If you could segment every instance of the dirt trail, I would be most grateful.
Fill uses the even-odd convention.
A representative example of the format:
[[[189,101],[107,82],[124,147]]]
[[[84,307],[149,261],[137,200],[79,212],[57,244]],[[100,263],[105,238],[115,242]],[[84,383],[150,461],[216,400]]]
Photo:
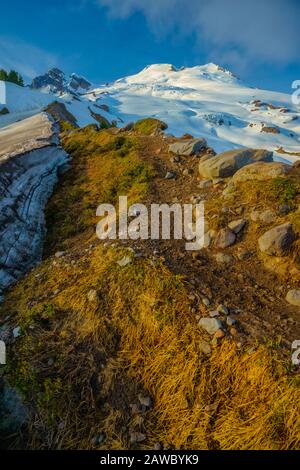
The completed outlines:
[[[236,340],[243,342],[250,342],[254,340],[275,342],[279,340],[285,354],[289,355],[292,342],[300,337],[299,309],[288,304],[284,298],[287,287],[279,276],[267,270],[254,251],[251,257],[242,261],[235,256],[237,244],[222,251],[227,254],[232,254],[234,258],[230,263],[217,263],[213,255],[218,251],[212,247],[202,250],[196,254],[185,250],[185,242],[176,240],[164,241],[149,241],[132,241],[135,249],[152,258],[155,251],[156,256],[162,256],[172,272],[185,276],[187,285],[191,294],[191,302],[196,321],[203,315],[214,309],[221,303],[227,305],[230,310],[230,315],[238,321]],[[140,150],[140,159],[152,163],[157,173],[157,177],[153,180],[146,204],[157,203],[190,203],[192,195],[199,195],[198,165],[199,159],[195,157],[181,158],[181,163],[172,163],[168,149],[168,139],[161,137],[146,136],[141,139]],[[200,301],[204,296],[209,298],[211,302],[207,310]],[[176,175],[176,179],[165,179],[166,171],[173,171]],[[190,175],[182,175],[183,169],[189,169]],[[233,219],[241,218],[239,214],[233,215]]]

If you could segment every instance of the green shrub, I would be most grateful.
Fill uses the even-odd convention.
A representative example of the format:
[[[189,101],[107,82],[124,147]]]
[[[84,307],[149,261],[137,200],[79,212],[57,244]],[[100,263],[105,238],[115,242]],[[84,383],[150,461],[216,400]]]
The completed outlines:
[[[146,135],[150,135],[159,130],[164,130],[168,128],[167,124],[162,121],[159,120],[154,118],[146,118],[140,120],[136,122],[134,126],[134,130],[142,134]]]
[[[271,192],[274,197],[279,200],[280,203],[286,203],[291,201],[295,199],[295,198],[298,193],[298,187],[294,182],[289,179],[280,177],[276,177],[271,183]]]
[[[9,111],[7,107],[5,107],[0,110],[0,115],[4,115],[9,114]]]

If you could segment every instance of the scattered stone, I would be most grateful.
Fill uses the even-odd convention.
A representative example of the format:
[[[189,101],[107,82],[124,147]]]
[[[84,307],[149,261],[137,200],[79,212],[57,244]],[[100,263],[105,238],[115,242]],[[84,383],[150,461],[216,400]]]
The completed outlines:
[[[229,223],[228,226],[235,234],[237,234],[242,231],[243,228],[245,227],[246,221],[245,219],[237,219],[239,220],[235,220]]]
[[[232,179],[232,183],[235,184],[243,181],[256,180],[264,180],[272,179],[278,177],[284,177],[290,170],[290,166],[286,164],[278,162],[272,162],[271,160],[259,161],[261,162],[252,163],[240,169],[235,174]]]
[[[219,304],[217,308],[217,310],[220,314],[224,315],[228,315],[229,313],[229,309],[223,304]]]
[[[251,252],[249,250],[245,249],[240,249],[237,254],[237,256],[239,260],[243,261],[247,259],[251,256]]]
[[[289,290],[286,296],[286,301],[292,305],[296,306],[300,306],[300,290],[294,289],[290,289],[292,290]]]
[[[205,330],[205,331],[211,335],[214,335],[217,330],[222,329],[223,325],[223,323],[219,320],[215,318],[203,317],[202,317],[199,322],[199,326]]]
[[[133,444],[140,443],[144,441],[145,441],[146,437],[145,435],[139,432],[131,432],[130,435],[130,443]]]
[[[291,212],[292,208],[291,207],[288,203],[283,203],[285,204],[280,205],[278,209],[278,215],[282,216],[285,215],[286,215]]]
[[[175,156],[171,158],[171,162],[174,163],[179,163],[181,162],[181,158],[177,155],[175,155]]]
[[[168,171],[165,176],[165,179],[174,179],[176,177],[175,173],[174,173],[170,171]]]
[[[267,209],[266,211],[260,212],[256,210],[252,211],[252,212],[250,215],[251,220],[255,222],[260,222],[268,224],[272,223],[276,218],[276,212],[270,209]]]
[[[221,178],[214,178],[212,182],[214,184],[212,185],[217,185],[225,183],[223,182],[225,181]]]
[[[232,176],[241,168],[254,162],[263,161],[270,162],[272,161],[273,153],[265,150],[247,149],[235,149],[224,152],[213,157],[211,156],[202,158],[199,164],[199,171],[201,176],[205,178],[224,178]]]
[[[14,339],[18,338],[21,334],[21,328],[18,326],[14,328],[12,332],[13,336]]]
[[[134,415],[136,415],[144,413],[146,411],[146,407],[145,406],[140,404],[141,403],[135,404],[137,403],[134,403],[129,405],[130,409],[131,407],[131,413]]]
[[[230,255],[220,252],[215,255],[215,260],[216,258],[217,263],[229,263],[233,261],[233,257]]]
[[[117,262],[117,263],[120,267],[124,267],[132,263],[132,258],[129,256],[124,256],[122,259]]]
[[[60,258],[64,256],[65,254],[65,252],[63,251],[59,251],[55,253],[55,257],[58,258]]]
[[[210,311],[210,315],[212,318],[220,316],[220,312],[217,310],[212,310],[214,311]]]
[[[210,301],[207,297],[203,297],[202,299],[202,303],[207,307],[210,305]]]
[[[103,434],[99,434],[92,438],[92,444],[95,446],[97,446],[103,443],[105,439],[105,435]]]
[[[236,239],[236,235],[228,228],[224,228],[226,229],[221,229],[218,233],[216,238],[215,243],[217,247],[222,249],[226,248],[230,246],[234,243]]]
[[[261,236],[258,241],[260,251],[269,255],[274,256],[282,256],[286,255],[288,251],[291,247],[295,239],[295,235],[291,223],[286,223],[275,227],[271,229]]]
[[[169,147],[169,152],[171,152],[178,155],[183,155],[187,156],[198,155],[206,146],[206,140],[202,138],[198,139],[186,139],[183,141],[176,142],[171,144]]]
[[[154,444],[153,449],[154,450],[158,451],[163,450],[163,447],[161,443],[159,442],[158,442]]]
[[[210,344],[206,341],[200,341],[199,346],[200,351],[204,354],[207,355],[211,354],[211,348]]]
[[[192,174],[193,174],[193,170],[191,169],[187,169],[187,168],[183,170],[182,175],[184,176],[188,176]]]
[[[211,180],[205,179],[207,180],[202,180],[199,184],[199,188],[201,189],[205,189],[210,187],[214,184],[213,183]]]
[[[214,335],[214,338],[221,339],[225,337],[225,333],[223,329],[221,329],[221,328],[217,330]]]
[[[152,406],[152,402],[151,397],[147,396],[142,396],[144,395],[140,394],[138,395],[138,399],[141,405],[145,406],[147,408],[151,408]]]
[[[98,292],[94,289],[90,289],[87,295],[87,297],[88,301],[92,303],[93,302],[97,302],[98,300]]]
[[[226,318],[226,322],[228,326],[232,326],[236,324],[237,321],[233,318],[229,316]]]

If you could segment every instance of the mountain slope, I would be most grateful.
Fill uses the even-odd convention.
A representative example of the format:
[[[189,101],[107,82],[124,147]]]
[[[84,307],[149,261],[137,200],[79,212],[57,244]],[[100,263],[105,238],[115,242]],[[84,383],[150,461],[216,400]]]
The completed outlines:
[[[144,117],[155,117],[168,123],[169,132],[177,136],[187,133],[207,139],[208,143],[217,153],[231,148],[242,147],[264,148],[275,152],[275,159],[296,160],[300,151],[300,113],[296,106],[292,104],[291,95],[252,88],[246,85],[230,72],[214,64],[178,69],[169,64],[155,64],[147,67],[136,75],[125,77],[111,84],[102,85],[95,89],[86,79],[73,73],[68,79],[61,71],[52,71],[34,80],[32,86],[36,91],[7,85],[6,97],[8,108],[13,115],[0,116],[0,127],[21,118],[23,113],[34,113],[35,107],[39,113],[43,104],[47,104],[54,99],[62,101],[76,118],[79,126],[99,122],[97,115],[120,126]]]
[[[300,114],[292,104],[290,95],[250,88],[230,73],[214,64],[178,70],[167,64],[149,66],[136,75],[119,80],[108,86],[101,87],[85,96],[92,100],[102,99],[109,105],[111,112],[125,122],[138,119],[146,115],[159,118],[168,123],[170,133],[177,135],[188,133],[207,138],[209,144],[218,152],[231,148],[240,146],[262,148],[275,151],[281,147],[290,152],[300,152]]]

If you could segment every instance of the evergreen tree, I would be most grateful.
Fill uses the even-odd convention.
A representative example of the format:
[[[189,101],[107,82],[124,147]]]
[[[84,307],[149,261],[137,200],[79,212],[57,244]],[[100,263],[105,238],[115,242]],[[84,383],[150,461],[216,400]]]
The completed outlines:
[[[7,81],[8,77],[8,76],[7,72],[3,69],[0,69],[0,80],[5,81]]]
[[[8,75],[8,79],[6,79],[10,82],[17,84],[19,84],[19,78],[18,74],[15,70],[11,70]]]
[[[11,70],[8,74],[4,69],[0,69],[0,80],[11,82],[16,84],[20,86],[24,86],[24,83],[23,78],[19,73],[14,70]]]

